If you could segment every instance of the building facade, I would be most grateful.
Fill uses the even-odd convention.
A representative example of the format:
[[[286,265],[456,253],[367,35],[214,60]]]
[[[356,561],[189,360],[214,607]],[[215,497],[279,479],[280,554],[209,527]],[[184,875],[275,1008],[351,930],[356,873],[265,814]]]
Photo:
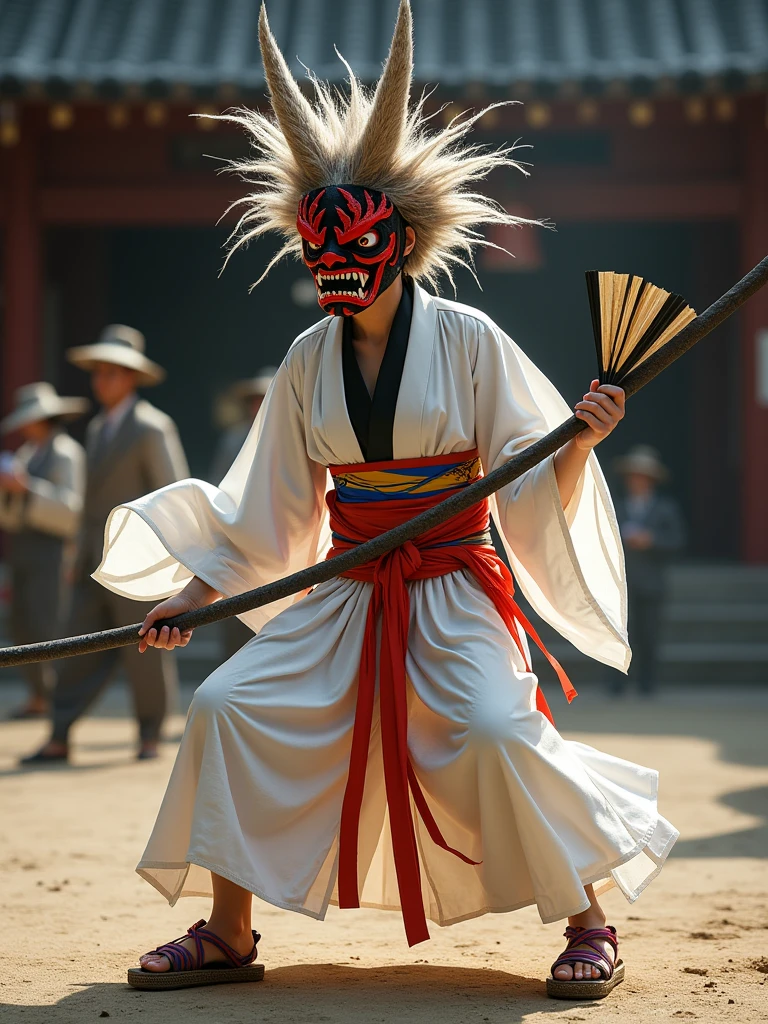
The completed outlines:
[[[245,186],[216,172],[222,159],[243,153],[243,139],[207,116],[234,104],[259,105],[265,97],[256,36],[257,0],[29,0],[22,4],[0,0],[0,202],[2,313],[0,384],[4,411],[18,385],[45,377],[68,393],[84,392],[86,383],[62,358],[66,347],[91,341],[105,322],[128,321],[147,335],[149,354],[170,370],[156,400],[177,419],[195,472],[203,476],[214,444],[211,404],[230,381],[281,359],[293,337],[320,316],[301,264],[283,264],[249,294],[276,245],[265,241],[236,256],[219,277],[231,217],[217,223]],[[477,140],[494,146],[521,140],[520,160],[532,164],[530,178],[513,171],[497,174],[486,186],[507,207],[554,224],[492,237],[516,258],[491,250],[477,260],[482,294],[468,273],[456,277],[460,300],[485,308],[552,377],[570,401],[579,398],[595,368],[583,271],[598,268],[640,273],[703,309],[768,252],[768,0],[581,0],[414,0],[417,81],[438,85],[427,104],[439,119],[494,101],[523,101],[491,111],[478,127]],[[768,562],[768,292],[764,292],[632,402],[623,429],[605,444],[605,462],[632,442],[651,442],[663,452],[692,528],[691,554],[698,557]],[[322,77],[344,80],[334,43],[367,81],[377,77],[394,20],[396,0],[271,0],[267,6],[279,43]]]

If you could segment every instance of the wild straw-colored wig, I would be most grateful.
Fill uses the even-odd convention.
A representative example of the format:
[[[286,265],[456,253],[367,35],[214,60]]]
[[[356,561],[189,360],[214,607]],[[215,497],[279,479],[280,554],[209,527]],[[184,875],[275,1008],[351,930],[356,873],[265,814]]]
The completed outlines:
[[[220,116],[243,127],[250,139],[253,153],[247,158],[229,162],[228,169],[238,173],[256,189],[229,208],[244,208],[230,239],[227,260],[236,249],[272,230],[282,235],[284,242],[258,281],[286,254],[301,256],[301,239],[295,224],[299,202],[306,192],[329,185],[352,184],[384,191],[416,234],[416,244],[405,264],[410,275],[435,285],[441,271],[453,282],[450,269],[456,264],[472,268],[473,247],[491,244],[476,229],[479,224],[517,225],[530,222],[508,214],[498,203],[468,187],[497,167],[513,167],[527,173],[511,156],[514,146],[493,151],[463,142],[474,124],[488,109],[458,116],[442,129],[432,129],[424,112],[425,95],[411,107],[409,101],[413,67],[412,21],[409,0],[401,0],[390,52],[375,91],[364,89],[341,56],[349,74],[349,90],[345,93],[310,76],[314,90],[314,103],[305,98],[289,69],[270,30],[264,3],[260,9],[259,40],[274,117],[241,108]]]

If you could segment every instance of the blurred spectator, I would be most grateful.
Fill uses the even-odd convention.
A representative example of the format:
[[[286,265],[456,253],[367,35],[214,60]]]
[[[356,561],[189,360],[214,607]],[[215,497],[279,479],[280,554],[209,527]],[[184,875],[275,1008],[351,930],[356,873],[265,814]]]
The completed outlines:
[[[672,555],[683,547],[685,540],[683,519],[677,502],[669,496],[659,493],[658,488],[670,476],[658,452],[650,446],[637,445],[615,463],[615,469],[623,475],[624,495],[617,503],[617,515],[624,545],[628,588],[629,638],[633,655],[628,677],[613,673],[612,687],[614,694],[623,694],[627,680],[635,683],[643,695],[651,695],[657,687],[661,616],[666,592],[666,569]]]
[[[137,395],[136,388],[158,384],[165,376],[164,370],[144,356],[145,339],[139,331],[120,324],[105,328],[96,344],[69,349],[66,357],[75,365],[90,372],[93,393],[101,408],[87,428],[87,479],[82,528],[79,537],[72,612],[66,630],[71,636],[141,621],[149,607],[101,588],[89,575],[101,562],[105,522],[114,507],[188,476],[188,467],[175,425],[168,416]],[[35,763],[66,760],[69,752],[69,730],[107,685],[121,659],[131,687],[139,731],[138,759],[155,758],[162,723],[178,684],[174,654],[163,651],[141,656],[136,645],[62,661],[52,703],[52,733],[49,742],[22,763]]]
[[[82,447],[64,431],[62,424],[85,413],[90,405],[87,399],[59,397],[52,385],[43,382],[26,385],[15,392],[15,410],[0,423],[0,434],[19,433],[24,441],[15,453],[0,451],[0,528],[9,533],[8,558],[11,580],[11,636],[14,644],[27,644],[59,637],[69,602],[68,557],[80,524],[85,484],[85,453]],[[29,689],[27,702],[8,717],[16,720],[45,716],[56,677],[53,661],[22,667]]]
[[[262,403],[276,371],[275,367],[264,367],[252,378],[238,382],[229,390],[227,397],[239,407],[240,414],[235,423],[223,432],[216,449],[210,473],[210,480],[218,485],[223,479],[243,445]]]
[[[231,388],[227,397],[240,405],[241,415],[237,422],[223,432],[216,450],[210,473],[211,481],[219,485],[225,476],[243,445],[259,410],[276,371],[275,367],[262,367],[255,377],[238,382]],[[255,634],[236,617],[232,617],[221,622],[221,639],[223,660],[227,660],[237,652]]]

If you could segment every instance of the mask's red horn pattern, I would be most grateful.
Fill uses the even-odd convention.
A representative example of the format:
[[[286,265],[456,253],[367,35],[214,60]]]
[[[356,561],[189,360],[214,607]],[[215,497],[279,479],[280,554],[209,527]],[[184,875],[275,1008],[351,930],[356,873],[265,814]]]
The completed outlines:
[[[322,209],[318,212],[318,207],[325,193],[324,189],[319,192],[310,205],[308,195],[303,196],[299,206],[297,221],[297,228],[302,238],[316,246],[322,245],[326,235],[326,227],[319,228],[326,210]]]
[[[364,191],[367,208],[366,214],[362,216],[362,207],[350,192],[340,186],[338,190],[344,197],[353,216],[349,217],[342,207],[337,207],[337,212],[342,222],[343,229],[338,226],[334,228],[338,242],[342,245],[357,239],[380,221],[390,216],[393,208],[383,193],[377,209],[368,189]]]

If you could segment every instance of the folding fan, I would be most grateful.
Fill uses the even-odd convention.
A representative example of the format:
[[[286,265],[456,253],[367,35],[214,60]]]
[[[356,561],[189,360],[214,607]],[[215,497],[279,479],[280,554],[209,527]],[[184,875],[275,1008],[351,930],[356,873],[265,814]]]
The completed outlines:
[[[662,348],[696,317],[696,313],[681,296],[667,291],[636,275],[597,271],[586,271],[586,278],[601,384],[619,384],[636,367]]]

